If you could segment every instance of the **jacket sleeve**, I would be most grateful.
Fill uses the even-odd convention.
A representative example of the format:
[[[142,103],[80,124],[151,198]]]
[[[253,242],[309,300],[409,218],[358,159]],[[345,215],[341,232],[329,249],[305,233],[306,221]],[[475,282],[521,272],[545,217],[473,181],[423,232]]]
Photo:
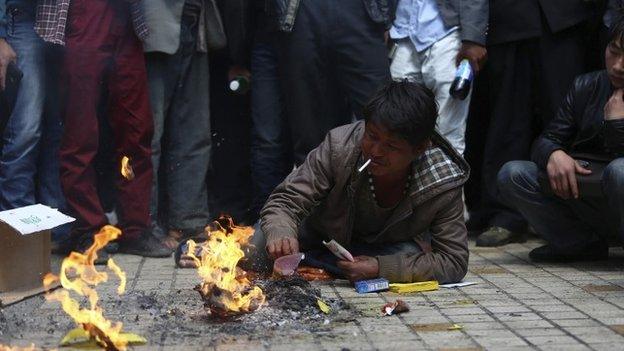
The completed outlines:
[[[467,230],[465,226],[463,211],[462,190],[459,188],[440,195],[439,201],[443,204],[430,226],[431,244],[431,251],[415,254],[400,254],[384,256],[378,256],[380,276],[385,278],[392,282],[410,282],[436,280],[441,283],[460,282],[467,272],[469,254],[467,236]]]
[[[326,196],[334,184],[333,175],[330,163],[332,153],[330,140],[331,132],[317,148],[310,152],[302,165],[296,169],[273,191],[261,212],[261,226],[268,242],[274,240],[285,237],[297,237],[298,228],[302,220],[308,216],[311,212]]]
[[[580,90],[580,81],[577,77],[572,87],[563,101],[555,117],[535,141],[532,148],[532,160],[542,169],[546,169],[550,155],[557,150],[567,150],[570,146],[576,133],[577,129],[576,123],[574,117],[576,101],[578,97],[576,92]]]
[[[486,34],[488,26],[489,16],[489,0],[459,0],[459,21],[461,29],[461,41],[470,41],[485,46],[486,44]]]

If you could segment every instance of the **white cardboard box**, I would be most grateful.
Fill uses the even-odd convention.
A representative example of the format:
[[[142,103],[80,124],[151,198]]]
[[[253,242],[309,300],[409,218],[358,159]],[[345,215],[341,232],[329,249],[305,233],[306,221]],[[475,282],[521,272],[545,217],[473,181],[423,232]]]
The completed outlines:
[[[50,230],[60,225],[74,221],[75,219],[65,215],[57,210],[43,205],[39,204],[0,212],[0,306],[5,305],[19,301],[29,296],[43,292],[42,278],[50,271],[51,237]]]

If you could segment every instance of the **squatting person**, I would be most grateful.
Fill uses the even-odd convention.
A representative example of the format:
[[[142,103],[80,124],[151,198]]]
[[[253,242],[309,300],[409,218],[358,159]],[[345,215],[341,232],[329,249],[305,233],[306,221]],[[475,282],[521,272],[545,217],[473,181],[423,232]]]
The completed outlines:
[[[554,119],[535,142],[533,146],[532,161],[513,161],[506,164],[498,174],[498,185],[501,196],[508,205],[516,209],[527,219],[529,223],[549,244],[532,250],[529,256],[534,261],[562,261],[604,259],[608,257],[607,239],[611,237],[624,238],[624,229],[622,222],[624,215],[624,71],[624,19],[620,18],[611,26],[605,56],[606,69],[578,76]],[[603,169],[592,172],[572,157],[580,153],[599,156],[605,160]],[[602,192],[582,194],[579,184],[579,174],[584,178],[591,176],[596,177]],[[540,172],[547,174],[548,182],[539,182]]]
[[[306,253],[306,264],[325,268],[331,273],[344,276],[353,281],[382,277],[394,282],[407,282],[433,280],[446,283],[459,281],[466,275],[469,254],[463,213],[462,186],[469,176],[469,167],[453,147],[434,130],[438,111],[433,92],[419,84],[403,81],[389,83],[375,94],[364,109],[364,120],[331,130],[321,144],[309,153],[303,164],[292,172],[272,193],[262,211],[260,223],[252,240],[256,248],[251,258],[256,264],[301,251]],[[353,253],[356,262],[337,261],[320,241],[334,239]],[[363,172],[357,171],[368,159],[373,160]]]

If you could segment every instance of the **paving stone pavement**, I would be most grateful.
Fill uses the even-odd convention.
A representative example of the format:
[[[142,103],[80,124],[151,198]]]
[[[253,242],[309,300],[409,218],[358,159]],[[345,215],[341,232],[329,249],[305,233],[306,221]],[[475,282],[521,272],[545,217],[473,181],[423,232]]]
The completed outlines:
[[[230,325],[219,328],[219,322],[202,317],[202,304],[193,287],[199,281],[195,271],[175,269],[171,259],[147,259],[116,254],[115,261],[128,273],[128,294],[149,294],[157,301],[172,305],[167,313],[187,316],[187,329],[179,330],[175,324],[178,319],[162,316],[133,300],[123,305],[114,305],[120,299],[115,293],[115,286],[99,288],[107,317],[124,322],[124,330],[146,336],[150,340],[147,345],[133,347],[137,350],[454,350],[618,350],[624,346],[624,250],[612,247],[610,260],[571,265],[533,264],[527,259],[530,249],[543,244],[536,239],[523,244],[513,244],[498,248],[478,248],[471,242],[470,268],[465,281],[477,282],[474,286],[402,295],[387,292],[359,295],[344,281],[313,284],[322,291],[323,298],[343,301],[350,305],[355,318],[321,320],[315,328],[289,328],[278,326],[256,330],[249,334],[229,332]],[[0,309],[0,344],[26,346],[32,343],[43,349],[54,348],[73,324],[56,303],[47,301],[42,297],[37,297]],[[379,310],[383,304],[401,297],[412,309],[402,315],[381,317]]]

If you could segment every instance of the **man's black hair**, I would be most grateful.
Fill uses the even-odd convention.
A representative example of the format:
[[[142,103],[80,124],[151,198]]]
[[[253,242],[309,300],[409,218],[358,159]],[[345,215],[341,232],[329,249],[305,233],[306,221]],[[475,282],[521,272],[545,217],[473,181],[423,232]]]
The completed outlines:
[[[438,108],[434,93],[426,87],[420,84],[404,80],[390,82],[377,91],[363,109],[363,114],[366,121],[384,127],[390,132],[401,137],[414,146],[419,146],[433,134],[438,114]]]
[[[617,43],[620,48],[624,48],[624,8],[619,8],[614,11],[615,15],[612,20],[612,22],[609,28],[607,38],[607,45],[613,42],[617,42]]]

